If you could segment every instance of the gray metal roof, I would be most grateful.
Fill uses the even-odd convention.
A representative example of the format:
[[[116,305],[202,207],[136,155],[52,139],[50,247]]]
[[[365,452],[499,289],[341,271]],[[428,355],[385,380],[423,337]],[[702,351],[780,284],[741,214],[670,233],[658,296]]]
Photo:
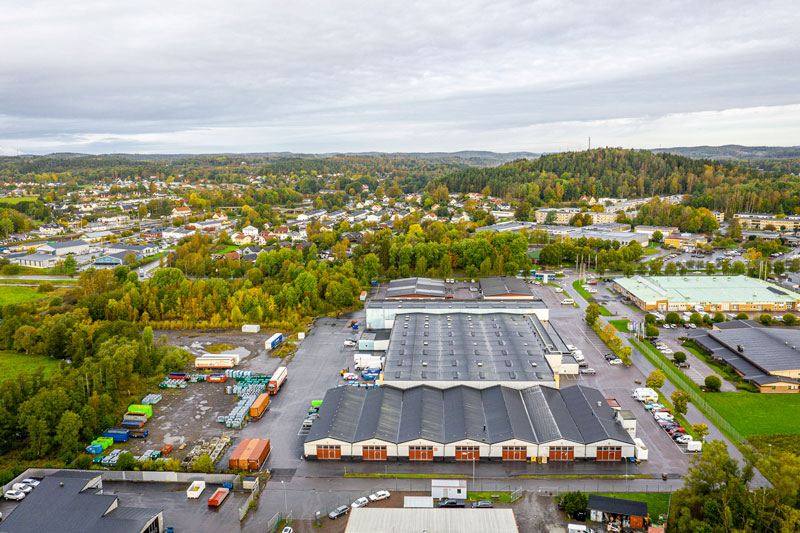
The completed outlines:
[[[545,354],[565,352],[566,348],[559,337],[557,342],[544,326],[535,315],[526,316],[502,313],[474,314],[455,313],[451,315],[414,313],[397,314],[391,336],[384,371],[384,382],[419,381],[479,382],[506,381],[531,382],[551,382],[554,378],[552,369],[545,358]]]
[[[773,372],[800,369],[800,331],[793,329],[772,327],[768,328],[742,328],[708,332],[710,336],[752,364],[766,372]]]
[[[485,389],[462,386],[444,389],[422,386],[405,389],[386,386],[375,389],[340,387],[330,389],[325,396],[319,415],[304,441],[311,442],[327,438],[353,443],[375,438],[392,443],[401,443],[421,439],[443,444],[469,439],[480,442],[495,443],[515,439],[533,443],[546,443],[561,439],[587,444],[607,439],[633,444],[630,435],[614,421],[614,413],[597,390],[582,386],[574,386],[559,390],[536,386],[521,390],[496,385]]]
[[[445,284],[444,280],[417,277],[419,278],[407,278],[394,280],[390,281],[386,294],[386,298],[418,297],[439,298],[445,298]]]
[[[21,501],[11,514],[0,523],[0,533],[12,532],[17,533],[40,533],[48,531],[71,532],[102,532],[111,531],[123,533],[139,533],[162,510],[149,508],[136,508],[119,506],[109,511],[118,498],[109,494],[100,494],[94,489],[83,490],[89,480],[97,476],[89,474],[79,476],[56,473],[43,479],[38,486]]]
[[[501,312],[505,310],[520,310],[524,313],[532,313],[534,309],[547,309],[546,304],[540,300],[512,300],[508,301],[490,300],[446,300],[442,301],[432,300],[420,301],[397,299],[393,300],[369,300],[366,304],[365,309],[382,309],[409,310],[409,312],[423,312],[427,309],[453,310],[454,314],[467,312],[471,309],[478,309],[482,310],[491,309]]]
[[[486,297],[495,297],[505,295],[533,297],[532,292],[529,286],[522,280],[516,277],[505,276],[499,277],[484,278],[479,280],[482,293]]]
[[[74,247],[83,246],[88,246],[88,243],[82,240],[69,240],[71,241],[56,242],[52,243],[48,243],[44,246],[50,247],[49,248],[54,250]]]

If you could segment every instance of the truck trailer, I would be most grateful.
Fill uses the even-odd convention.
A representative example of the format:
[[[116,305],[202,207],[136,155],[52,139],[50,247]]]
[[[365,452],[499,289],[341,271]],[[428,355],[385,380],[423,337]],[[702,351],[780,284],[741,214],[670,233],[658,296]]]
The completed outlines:
[[[265,349],[269,350],[273,350],[282,344],[283,340],[282,333],[275,333],[269,338],[265,341]]]
[[[269,394],[265,393],[261,393],[256,399],[253,403],[250,408],[250,419],[259,419],[269,408]]]
[[[282,367],[278,367],[271,377],[268,383],[268,393],[271,395],[275,395],[280,389],[283,384],[288,378],[288,374],[287,367],[280,366]]]
[[[260,325],[256,324],[244,324],[241,329],[242,333],[256,333],[260,332]]]
[[[369,368],[375,368],[382,369],[386,358],[382,356],[365,353],[357,353],[354,354],[354,370],[361,370]]]

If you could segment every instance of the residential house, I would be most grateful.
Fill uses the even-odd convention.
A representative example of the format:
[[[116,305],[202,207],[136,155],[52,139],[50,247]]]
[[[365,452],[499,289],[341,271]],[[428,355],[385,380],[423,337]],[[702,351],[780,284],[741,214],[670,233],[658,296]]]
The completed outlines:
[[[241,230],[241,233],[252,238],[256,238],[258,235],[258,230],[255,226],[248,225]]]
[[[244,245],[252,243],[252,237],[248,236],[241,232],[236,232],[231,238],[232,242],[237,245]]]
[[[174,207],[171,213],[171,217],[173,218],[188,217],[192,215],[192,212],[190,208],[185,206]]]

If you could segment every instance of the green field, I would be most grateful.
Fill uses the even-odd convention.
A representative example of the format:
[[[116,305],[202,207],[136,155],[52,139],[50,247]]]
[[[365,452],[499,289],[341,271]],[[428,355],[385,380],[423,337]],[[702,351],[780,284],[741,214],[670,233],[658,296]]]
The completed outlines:
[[[767,394],[743,392],[722,393],[704,394],[704,399],[737,430],[744,436],[763,434],[776,434],[785,433],[800,434],[800,394]]]
[[[658,253],[658,250],[655,248],[645,248],[647,249],[643,250],[643,255],[649,256],[650,255],[654,255]]]
[[[77,279],[71,279],[45,280],[17,279],[19,278],[4,278],[0,274],[0,283],[7,285],[13,284],[16,285],[29,285],[33,284],[37,285],[43,283],[49,283],[55,286],[60,285],[75,285],[80,281]]]
[[[0,204],[16,205],[23,202],[34,201],[38,199],[38,197],[16,197],[12,198],[0,198]]]
[[[39,292],[34,288],[28,287],[0,286],[0,305],[6,305],[23,303],[37,300],[47,297]]]
[[[56,370],[58,366],[58,360],[49,357],[37,355],[28,355],[9,352],[0,352],[0,380],[10,379],[22,374],[28,374],[34,371],[39,367],[44,367],[44,374],[49,374]]]
[[[598,495],[642,502],[646,502],[648,506],[648,513],[653,521],[655,522],[659,515],[666,515],[669,505],[671,493],[594,493]]]
[[[615,328],[619,331],[624,332],[628,332],[629,330],[628,328],[629,320],[619,319],[621,320],[609,320],[608,322]]]

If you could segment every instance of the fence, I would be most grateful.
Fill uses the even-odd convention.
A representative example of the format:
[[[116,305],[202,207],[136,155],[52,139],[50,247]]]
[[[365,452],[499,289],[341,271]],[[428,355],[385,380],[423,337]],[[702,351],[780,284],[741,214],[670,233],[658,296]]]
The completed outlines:
[[[243,504],[238,508],[239,516],[239,520],[242,521],[247,515],[251,505],[255,502],[255,507],[257,507],[257,500],[260,495],[261,489],[262,486],[260,482],[260,478],[256,477],[255,480],[255,484],[247,498]]]
[[[286,514],[281,512],[277,512],[267,523],[267,531],[270,533],[277,533],[283,526],[291,524],[293,521],[293,511],[290,511]]]
[[[630,487],[615,485],[612,491],[602,485],[604,483],[591,480],[572,480],[568,483],[549,487],[541,487],[535,490],[538,496],[549,497],[555,497],[565,493],[579,491],[585,493],[602,493],[606,492],[621,493],[666,493],[673,492],[683,485],[683,479],[675,480],[677,486],[671,483],[666,484],[658,483],[654,480],[652,484],[642,484],[640,483]]]
[[[748,444],[746,438],[739,432],[735,429],[711,406],[704,400],[694,387],[688,384],[688,378],[662,357],[656,354],[644,343],[631,339],[631,343],[653,364],[664,372],[667,377],[676,385],[681,385],[683,390],[689,395],[694,405],[711,421],[736,443],[743,444]]]

